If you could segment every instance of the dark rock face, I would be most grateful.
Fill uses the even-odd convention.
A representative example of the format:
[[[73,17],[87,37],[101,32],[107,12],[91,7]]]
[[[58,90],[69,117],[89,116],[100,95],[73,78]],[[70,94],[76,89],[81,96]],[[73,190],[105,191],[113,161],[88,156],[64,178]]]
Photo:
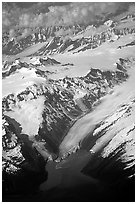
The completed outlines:
[[[40,60],[39,60],[41,64],[46,66],[47,65],[52,65],[59,64],[61,63],[56,61],[56,60],[48,58],[45,60],[40,58]]]
[[[3,36],[3,53],[7,55],[11,55],[16,54],[24,50],[29,46],[33,45],[35,42],[35,44],[45,42],[49,39],[50,39],[50,41],[45,47],[40,49],[39,51],[35,53],[35,57],[37,55],[44,55],[57,53],[61,53],[65,52],[66,49],[69,48],[68,51],[69,52],[78,48],[84,45],[84,48],[79,49],[78,52],[84,51],[89,49],[93,49],[99,46],[107,40],[111,40],[111,38],[113,34],[117,35],[117,36],[130,34],[135,33],[135,29],[134,28],[130,28],[116,29],[115,26],[114,27],[110,27],[109,30],[101,32],[101,34],[95,34],[94,36],[84,37],[80,37],[80,39],[73,40],[69,35],[63,36],[60,32],[60,35],[57,35],[56,32],[62,29],[65,31],[67,29],[66,27],[62,27],[46,28],[45,29],[41,28],[35,31],[35,29],[33,34],[28,36],[27,37],[22,39],[18,42],[14,39],[10,40],[7,39],[7,36]],[[85,26],[81,27],[76,25],[75,28],[70,27],[69,29],[73,30],[74,28],[73,34],[77,34],[81,32],[81,31],[85,31],[87,26]],[[125,45],[128,46],[132,46],[134,42],[129,45]],[[69,46],[73,46],[70,49]]]
[[[4,67],[2,74],[3,79],[4,78],[11,75],[12,74],[16,73],[15,72],[23,67],[25,68],[29,68],[29,64],[25,63],[26,62],[23,63],[19,61],[14,64],[14,62],[12,63],[5,62]],[[7,70],[6,68],[7,65]]]
[[[120,83],[128,78],[126,65],[131,61],[121,59],[123,64],[117,64],[118,69],[120,65],[121,71],[117,71],[113,72],[100,70],[91,68],[88,74],[84,77],[71,78],[67,77],[59,81],[49,80],[48,86],[34,86],[33,89],[29,88],[25,91],[16,96],[12,94],[7,97],[3,100],[3,110],[10,110],[14,106],[15,106],[21,101],[26,100],[30,100],[30,93],[32,93],[31,97],[34,99],[41,95],[45,96],[44,110],[42,115],[43,121],[39,129],[38,135],[35,136],[36,142],[43,141],[44,148],[48,150],[53,160],[56,159],[59,153],[59,146],[67,132],[75,121],[84,114],[92,110],[101,97],[107,94],[115,85]],[[19,194],[23,192],[27,195],[30,188],[31,188],[32,194],[36,191],[39,184],[47,179],[47,175],[45,169],[45,162],[42,156],[42,149],[36,149],[33,145],[33,141],[30,141],[28,135],[21,134],[21,127],[15,120],[10,118],[11,117],[4,116],[4,128],[6,131],[3,137],[3,145],[5,153],[3,170],[4,190],[3,189],[4,196],[13,194],[18,192]],[[117,171],[114,170],[113,163],[116,159],[110,156],[110,162],[107,158],[102,164],[104,169],[101,174],[91,169],[92,163],[89,162],[82,172],[87,175],[95,178],[96,177],[101,180],[105,180],[106,170],[105,164],[107,161],[107,165],[112,161],[112,174]],[[90,149],[89,144],[94,143],[93,141],[85,139],[80,146],[83,148]],[[58,198],[56,196],[52,200],[56,200],[63,201],[71,199],[66,197],[66,193],[65,195]],[[97,158],[97,165],[95,165],[95,169],[102,170],[100,158]],[[80,93],[80,90],[84,91],[84,94],[75,99],[74,98],[77,89]],[[86,193],[82,194],[87,196],[87,202],[89,193],[88,190],[89,186],[85,185]],[[78,189],[77,188],[75,195],[71,194],[73,199],[79,200],[77,196]],[[128,170],[129,175],[133,175],[134,167]],[[107,195],[102,195],[101,200],[108,200]],[[10,164],[7,159],[7,154],[9,153]],[[108,176],[108,185],[112,182]],[[27,181],[27,187],[24,192],[23,188],[25,186]],[[125,200],[131,200],[129,195]],[[122,189],[123,184],[118,183]],[[116,186],[112,184],[112,188],[116,188]],[[119,152],[116,156],[121,157]],[[127,192],[127,188],[125,185],[124,188]],[[111,188],[110,196],[113,192]],[[19,186],[20,181],[23,185]],[[125,180],[127,175],[125,171]],[[12,140],[14,143],[11,147]],[[103,136],[99,133],[99,137]],[[83,190],[83,186],[79,189]],[[98,200],[95,195],[95,200]],[[16,151],[17,156],[14,155]],[[94,139],[97,140],[98,136]],[[120,166],[121,169],[125,168]],[[119,169],[118,171],[118,177],[119,175]],[[11,187],[15,185],[15,188]],[[121,192],[119,189],[119,195]],[[18,151],[15,149],[19,148]],[[49,197],[49,202],[51,198]],[[80,198],[80,200],[85,198]]]
[[[135,177],[134,172],[135,166],[131,164],[131,167],[127,168],[132,162],[132,160],[128,162],[123,162],[122,163],[121,158],[124,153],[124,149],[122,149],[120,145],[117,149],[106,158],[102,158],[99,153],[89,162],[87,166],[85,166],[83,170],[82,169],[83,174],[99,179],[101,182],[106,184],[106,189],[108,186],[107,193],[106,193],[105,189],[101,196],[101,200],[108,201],[118,202],[123,201],[125,202],[130,201],[134,202],[135,200]],[[129,193],[129,187],[130,185],[130,189],[131,193]]]
[[[69,152],[65,155],[60,155],[60,146],[62,142],[72,126],[81,118],[96,108],[101,102],[101,98],[106,95],[113,93],[113,89],[116,85],[120,85],[128,80],[130,64],[134,59],[128,59],[119,58],[119,62],[117,62],[115,71],[103,71],[101,68],[95,69],[91,67],[86,76],[80,77],[66,77],[62,79],[54,80],[48,78],[48,74],[52,73],[52,70],[46,71],[43,69],[51,66],[58,67],[59,65],[63,68],[67,66],[75,67],[73,63],[62,64],[51,56],[54,54],[69,52],[77,53],[96,48],[101,45],[106,41],[113,42],[113,34],[118,39],[122,36],[135,33],[135,28],[128,28],[116,29],[114,24],[106,30],[87,37],[81,37],[81,32],[85,32],[87,25],[76,25],[73,27],[61,27],[39,28],[34,30],[33,34],[19,40],[12,39],[8,39],[8,34],[3,35],[3,54],[15,55],[23,51],[30,46],[38,43],[49,42],[40,49],[30,56],[39,56],[37,65],[36,63],[22,62],[20,58],[13,60],[14,62],[5,61],[2,76],[4,80],[13,75],[23,68],[26,70],[33,70],[36,75],[44,80],[44,82],[31,85],[17,94],[12,93],[3,97],[2,105],[3,115],[3,134],[2,138],[3,154],[3,200],[6,201],[28,200],[33,201],[102,201],[134,201],[134,159],[128,160],[122,160],[127,141],[122,143],[110,153],[108,157],[103,157],[103,148],[94,157],[90,151],[97,140],[105,136],[110,128],[119,120],[118,116],[112,123],[108,124],[104,122],[97,123],[92,131],[80,142],[79,146],[80,150],[76,148],[73,152]],[[44,99],[42,114],[42,121],[39,125],[38,131],[36,135],[31,136],[22,132],[21,124],[11,117],[6,115],[6,112],[14,111],[16,107],[21,108],[20,104],[36,101],[42,95]],[[38,188],[40,184],[46,181],[52,170],[55,174],[55,179],[59,180],[56,175],[56,169],[64,168],[66,170],[61,170],[60,176],[61,180],[58,186],[43,193],[38,193]],[[127,108],[123,117],[127,117],[131,115],[133,110],[133,105],[127,104],[120,108],[119,112]],[[61,29],[65,31],[68,29],[73,30],[74,35],[78,34],[80,37],[73,38],[71,35],[63,35],[58,33]],[[136,45],[134,40],[130,43],[117,47],[117,50]],[[122,135],[128,138],[131,132],[135,130],[133,126]],[[93,178],[98,182],[87,184],[79,183]],[[128,184],[132,189],[132,193],[128,196]],[[48,182],[54,183],[55,182],[52,178]],[[99,132],[95,133],[95,131],[103,127]],[[81,163],[83,157],[85,163]],[[77,179],[75,182],[74,174]],[[61,187],[62,183],[65,187]],[[45,58],[46,55],[50,57]]]
[[[58,148],[66,133],[75,121],[84,114],[92,110],[96,103],[100,98],[108,93],[115,85],[124,81],[128,78],[128,74],[126,72],[126,68],[123,68],[123,66],[118,64],[117,66],[121,66],[124,71],[117,71],[113,72],[109,71],[103,71],[96,69],[91,68],[89,72],[85,77],[75,78],[69,78],[67,77],[63,79],[57,80],[59,81],[53,80],[48,80],[48,87],[46,83],[45,86],[38,86],[36,85],[32,87],[28,87],[25,91],[15,96],[12,93],[3,99],[3,110],[5,111],[12,110],[12,107],[16,106],[21,101],[26,101],[38,98],[39,96],[44,95],[45,99],[44,106],[45,107],[42,115],[43,121],[39,130],[38,134],[40,139],[47,142],[47,145],[51,153],[58,154]],[[38,73],[41,75],[41,72]]]
[[[3,171],[2,175],[3,181],[3,198],[5,201],[5,198],[16,195],[17,194],[24,194],[29,195],[27,194],[33,193],[32,194],[36,192],[39,184],[44,180],[46,179],[47,175],[47,174],[44,167],[45,166],[45,162],[43,158],[36,151],[32,146],[32,142],[28,139],[28,135],[25,135],[20,133],[21,129],[19,125],[15,120],[10,118],[4,115],[3,120],[3,128],[5,129],[5,133],[2,138],[3,148]]]

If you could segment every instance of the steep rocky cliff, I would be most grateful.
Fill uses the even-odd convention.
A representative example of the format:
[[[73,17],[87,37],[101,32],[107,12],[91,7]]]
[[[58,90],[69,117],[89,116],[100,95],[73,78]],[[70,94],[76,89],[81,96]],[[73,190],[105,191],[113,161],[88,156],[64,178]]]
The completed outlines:
[[[116,191],[118,185],[127,191],[127,187],[122,183],[134,182],[134,167],[135,163],[134,152],[134,128],[135,130],[134,117],[135,96],[134,89],[134,74],[135,58],[134,54],[135,40],[134,15],[128,15],[124,18],[120,17],[117,20],[101,22],[101,25],[79,25],[64,27],[62,26],[34,29],[30,35],[24,38],[19,39],[19,32],[15,39],[10,39],[8,33],[3,33],[3,59],[2,80],[3,86],[2,95],[2,131],[3,161],[2,165],[3,169],[3,194],[8,196],[25,193],[25,195],[36,193],[40,184],[45,181],[42,188],[46,192],[54,187],[63,189],[79,186],[88,185],[93,187],[97,179],[97,187],[102,196],[104,185],[110,190],[110,195],[113,195],[113,188],[119,196],[121,191]],[[52,199],[49,191],[49,198],[41,198],[51,201]],[[125,200],[130,200],[130,195],[129,198],[125,196]],[[66,174],[69,178],[65,182]],[[55,192],[55,201],[58,199]],[[63,198],[67,200],[66,194]],[[47,171],[49,176],[47,181]],[[83,193],[83,197],[88,195]]]

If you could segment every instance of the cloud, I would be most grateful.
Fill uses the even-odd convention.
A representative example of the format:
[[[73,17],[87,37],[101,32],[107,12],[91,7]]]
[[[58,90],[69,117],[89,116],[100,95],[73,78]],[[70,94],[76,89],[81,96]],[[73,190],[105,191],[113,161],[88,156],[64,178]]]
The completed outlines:
[[[9,18],[10,20],[10,17],[5,9],[4,11],[3,9],[2,16],[2,24],[3,28],[9,27],[11,24]]]
[[[121,12],[129,9],[129,3],[108,2],[76,2],[68,5],[62,6],[53,6],[49,7],[49,11],[45,17],[43,14],[43,19],[47,22],[49,26],[52,25],[67,25],[80,24],[85,23],[83,24],[93,23],[97,21],[103,21],[107,16],[112,15],[112,16],[119,12]]]
[[[59,2],[54,3],[48,2],[47,3],[41,2],[42,3],[33,4],[32,7],[26,8],[26,6],[22,9],[16,5],[10,5],[10,9],[4,8],[3,11],[3,27],[7,29],[9,27],[11,30],[11,27],[16,29],[19,28],[26,28],[47,27],[51,26],[68,25],[66,26],[77,24],[86,24],[99,22],[103,21],[111,15],[112,16],[113,16],[121,12],[128,11],[133,12],[135,7],[133,3],[119,2],[85,2],[63,3]]]
[[[29,27],[30,25],[30,15],[28,14],[24,14],[22,15],[21,15],[19,19],[19,23],[20,27]]]

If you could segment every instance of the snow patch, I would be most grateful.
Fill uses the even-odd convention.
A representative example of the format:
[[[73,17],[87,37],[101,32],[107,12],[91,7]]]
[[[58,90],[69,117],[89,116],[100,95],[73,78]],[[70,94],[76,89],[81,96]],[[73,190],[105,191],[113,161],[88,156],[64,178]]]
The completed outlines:
[[[25,134],[29,135],[31,137],[38,134],[39,127],[42,122],[43,118],[42,117],[42,113],[44,109],[44,100],[45,100],[44,96],[40,96],[39,98],[28,101],[21,101],[16,108],[13,109],[13,111],[9,111],[4,113],[6,115],[12,118],[13,118],[21,125],[22,129],[22,133]]]
[[[2,96],[4,97],[10,94],[16,94],[20,93],[20,92],[25,90],[27,87],[32,85],[36,83],[41,83],[45,82],[45,79],[41,77],[38,77],[36,73],[34,72],[37,70],[33,69],[22,68],[22,69],[19,70],[19,71],[14,74],[7,77],[3,79],[2,84],[3,85],[2,88]]]

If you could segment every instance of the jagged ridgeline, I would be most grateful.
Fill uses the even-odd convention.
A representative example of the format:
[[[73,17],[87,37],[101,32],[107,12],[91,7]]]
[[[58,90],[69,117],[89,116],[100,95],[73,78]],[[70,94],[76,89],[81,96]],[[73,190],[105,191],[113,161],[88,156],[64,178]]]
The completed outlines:
[[[110,15],[104,15],[104,18],[99,15],[92,23],[89,19],[86,23],[81,18],[73,24],[69,24],[40,26],[28,28],[20,27],[20,21],[14,28],[14,32],[10,29],[5,28],[2,38],[3,66],[2,73],[2,145],[3,149],[2,154],[3,186],[3,201],[99,201],[134,201],[135,148],[135,141],[134,137],[135,129],[135,90],[134,86],[135,50],[135,16],[132,8],[127,6],[128,10],[120,6]],[[127,193],[129,186],[133,193]],[[50,11],[54,13],[53,7]],[[94,7],[99,11],[98,6]]]

